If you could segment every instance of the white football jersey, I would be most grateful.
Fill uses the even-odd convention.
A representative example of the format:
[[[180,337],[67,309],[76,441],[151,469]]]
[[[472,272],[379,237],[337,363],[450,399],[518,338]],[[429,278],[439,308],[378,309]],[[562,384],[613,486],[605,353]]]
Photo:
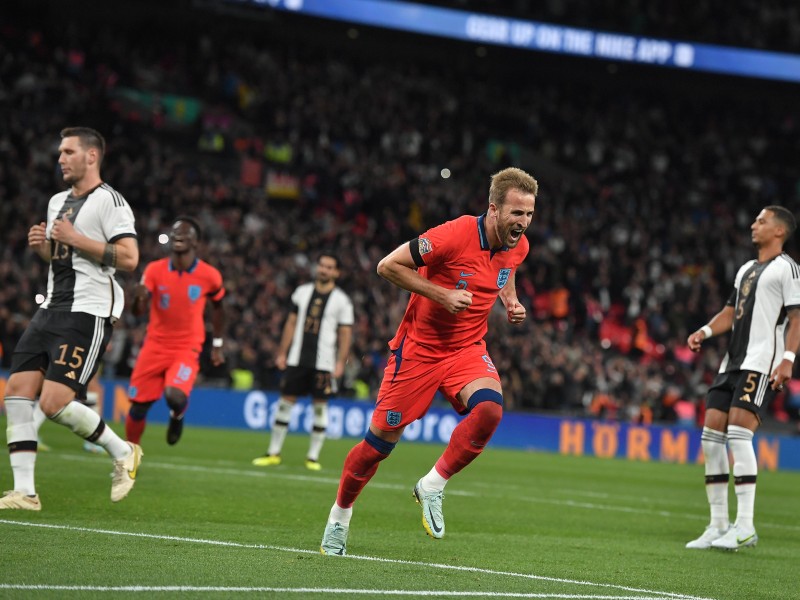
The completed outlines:
[[[782,253],[773,259],[762,264],[755,260],[748,261],[738,271],[735,281],[735,289],[728,302],[734,309],[734,319],[727,352],[719,369],[720,373],[742,370],[754,371],[769,375],[781,361],[785,348],[785,329],[788,321],[787,309],[800,307],[800,267],[789,255]]]
[[[124,292],[114,277],[115,269],[101,264],[92,258],[69,246],[51,240],[51,260],[48,274],[47,297],[40,307],[52,310],[88,313],[103,318],[120,318],[124,307]],[[92,239],[111,243],[123,237],[136,237],[134,215],[127,201],[109,185],[103,183],[85,196],[76,198],[67,190],[54,195],[49,202],[46,235],[49,240],[55,219],[68,218],[78,232]]]
[[[291,346],[287,358],[287,365],[295,367],[299,366],[329,372],[335,371],[338,341],[338,330],[340,326],[352,326],[354,322],[354,312],[351,300],[344,291],[336,287],[328,294],[317,294],[313,281],[297,287],[291,297],[297,313],[297,320]]]

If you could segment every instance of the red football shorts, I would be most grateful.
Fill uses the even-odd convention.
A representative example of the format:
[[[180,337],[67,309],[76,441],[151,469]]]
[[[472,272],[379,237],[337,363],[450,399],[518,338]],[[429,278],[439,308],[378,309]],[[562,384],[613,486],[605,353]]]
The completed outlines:
[[[430,406],[437,391],[441,392],[459,414],[464,414],[466,409],[456,396],[467,384],[478,379],[488,377],[500,381],[497,371],[486,349],[485,342],[465,347],[436,362],[421,362],[392,354],[385,369],[384,376],[378,395],[378,399],[371,423],[379,430],[388,431],[403,427],[425,415]]]
[[[166,386],[180,389],[188,397],[191,392],[199,370],[199,351],[190,349],[169,349],[156,344],[145,343],[139,354],[130,379],[129,396],[132,402],[147,402],[160,399]]]

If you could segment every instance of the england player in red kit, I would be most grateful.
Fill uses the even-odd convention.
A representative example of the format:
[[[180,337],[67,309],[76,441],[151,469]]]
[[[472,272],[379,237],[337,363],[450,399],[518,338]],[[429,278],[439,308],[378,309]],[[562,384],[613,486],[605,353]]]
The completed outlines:
[[[489,315],[499,295],[510,323],[519,324],[527,315],[517,296],[513,273],[527,256],[529,245],[524,233],[533,217],[538,184],[534,178],[518,168],[507,168],[492,176],[487,213],[478,217],[464,216],[431,229],[390,253],[378,265],[378,274],[399,287],[412,293],[404,318],[389,345],[391,352],[369,429],[363,441],[351,449],[345,461],[337,495],[326,525],[321,546],[322,554],[345,555],[353,503],[377,470],[379,463],[391,453],[406,426],[426,413],[436,392],[440,391],[460,414],[467,415],[454,430],[447,447],[430,472],[418,481],[412,493],[422,509],[422,523],[426,532],[435,539],[444,537],[445,527],[442,509],[443,489],[451,476],[459,472],[480,454],[501,420],[503,399],[500,378],[484,343]]]
[[[213,341],[211,359],[215,366],[225,361],[222,353],[224,314],[221,301],[225,294],[221,273],[216,268],[198,258],[196,252],[201,230],[192,218],[181,217],[173,225],[170,236],[171,256],[148,263],[136,292],[132,311],[137,315],[145,313],[149,300],[150,312],[146,336],[131,377],[129,391],[131,405],[125,426],[127,439],[137,444],[143,434],[149,409],[163,394],[170,409],[170,420],[166,439],[170,445],[175,444],[181,436],[185,411],[199,368],[199,358],[206,335],[204,313],[207,298],[211,300]]]

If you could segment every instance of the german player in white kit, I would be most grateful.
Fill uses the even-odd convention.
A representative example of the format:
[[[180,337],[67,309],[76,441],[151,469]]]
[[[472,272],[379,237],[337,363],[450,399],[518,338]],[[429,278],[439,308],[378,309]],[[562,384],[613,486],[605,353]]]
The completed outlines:
[[[732,550],[755,545],[758,539],[753,520],[757,472],[757,462],[752,439],[768,404],[791,377],[796,353],[800,344],[800,266],[782,249],[797,229],[794,215],[784,207],[772,205],[762,209],[751,226],[752,240],[758,256],[741,266],[736,276],[734,289],[724,308],[705,325],[690,335],[687,341],[691,350],[698,351],[704,339],[731,331],[728,348],[716,378],[707,394],[707,407],[701,441],[705,459],[705,482],[711,517],[710,523],[700,537],[687,543],[686,548],[697,549],[716,548]],[[733,458],[733,471],[738,515],[733,525],[729,523],[728,503],[729,465],[726,441]]]
[[[105,151],[105,141],[100,133],[87,127],[71,127],[61,131],[58,163],[68,189],[53,196],[48,204],[47,221],[31,226],[28,235],[29,246],[49,264],[47,295],[14,350],[4,398],[7,416],[7,441],[15,486],[0,499],[0,509],[41,510],[41,502],[35,488],[34,474],[37,448],[37,429],[34,420],[34,399],[39,395],[41,409],[49,419],[68,428],[81,437],[104,448],[113,459],[112,502],[122,500],[133,487],[142,455],[140,447],[122,440],[95,412],[75,399],[77,393],[83,392],[96,371],[111,336],[113,323],[121,316],[124,304],[123,290],[114,277],[116,270],[133,271],[138,264],[139,252],[132,210],[122,195],[101,180],[100,167]]]
[[[291,310],[285,323],[276,362],[279,369],[285,371],[281,384],[281,394],[276,411],[268,450],[266,454],[251,461],[256,466],[276,466],[282,464],[281,451],[289,428],[291,413],[299,395],[311,395],[314,415],[309,448],[305,462],[306,469],[320,471],[319,455],[324,441],[328,423],[327,400],[336,393],[337,380],[342,376],[351,345],[354,311],[351,299],[336,283],[340,273],[338,257],[328,252],[322,252],[317,259],[315,280],[301,285],[293,292]]]

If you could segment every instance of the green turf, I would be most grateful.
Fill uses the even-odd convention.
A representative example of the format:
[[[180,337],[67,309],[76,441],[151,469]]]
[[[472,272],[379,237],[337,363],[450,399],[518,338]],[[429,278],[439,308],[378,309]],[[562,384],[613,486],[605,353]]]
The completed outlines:
[[[60,598],[109,597],[175,597],[376,598],[387,592],[414,597],[438,597],[431,592],[446,592],[452,597],[513,595],[533,598],[631,598],[696,597],[732,600],[800,598],[797,558],[800,554],[800,524],[797,517],[798,473],[763,473],[759,475],[756,522],[760,538],[758,547],[733,553],[685,550],[684,543],[700,534],[707,521],[702,467],[563,456],[490,449],[448,485],[445,503],[447,536],[438,542],[425,536],[411,490],[417,479],[431,468],[442,447],[402,442],[382,467],[356,503],[346,558],[320,556],[318,550],[328,511],[334,499],[341,463],[354,440],[328,440],[322,453],[323,471],[310,473],[302,465],[308,437],[289,435],[280,468],[251,467],[250,460],[264,451],[268,435],[242,431],[193,428],[189,423],[178,446],[166,446],[164,426],[150,425],[143,440],[145,456],[138,483],[129,497],[117,505],[110,502],[110,459],[83,453],[80,440],[63,428],[46,423],[41,434],[53,450],[39,454],[36,484],[44,506],[42,512],[0,511],[0,598]],[[7,453],[0,458],[0,489],[12,488]]]

